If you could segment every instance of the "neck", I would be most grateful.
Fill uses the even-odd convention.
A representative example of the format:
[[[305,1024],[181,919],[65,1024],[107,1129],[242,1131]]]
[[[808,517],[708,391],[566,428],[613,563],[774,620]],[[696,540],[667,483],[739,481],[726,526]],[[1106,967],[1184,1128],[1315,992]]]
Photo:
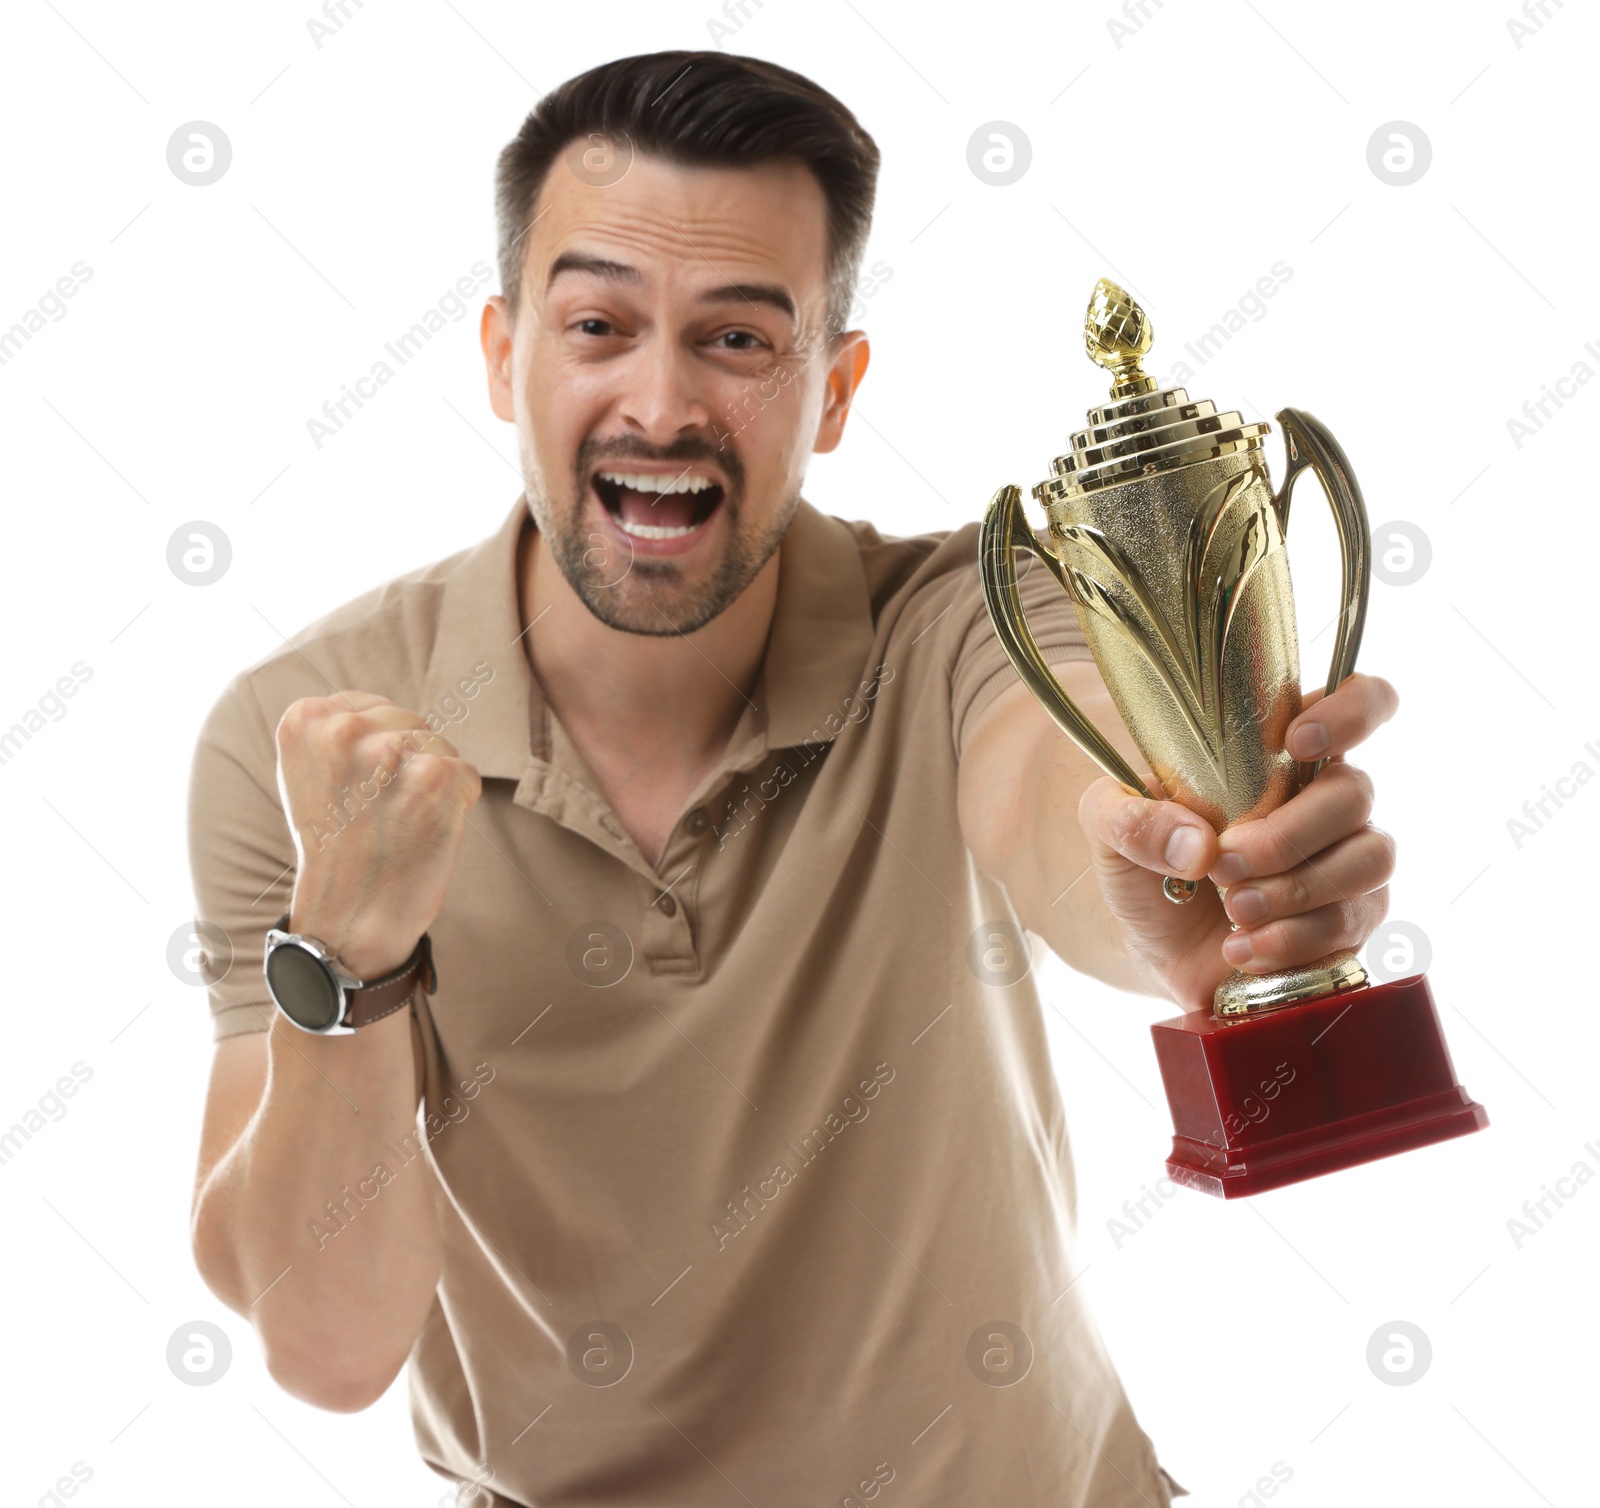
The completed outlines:
[[[517,561],[522,622],[534,625],[523,636],[524,650],[552,709],[575,744],[617,766],[652,767],[661,777],[691,780],[720,756],[754,689],[774,612],[781,550],[774,553],[732,605],[693,634],[643,635],[613,629],[594,616],[565,578],[537,529],[524,528]]]

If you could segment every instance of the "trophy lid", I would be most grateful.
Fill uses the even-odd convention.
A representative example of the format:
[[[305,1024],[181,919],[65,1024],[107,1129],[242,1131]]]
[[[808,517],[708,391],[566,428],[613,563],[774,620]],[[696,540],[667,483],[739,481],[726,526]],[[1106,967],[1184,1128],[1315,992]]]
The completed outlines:
[[[1085,346],[1090,358],[1113,374],[1110,404],[1087,411],[1087,427],[1071,435],[1070,452],[1052,461],[1052,476],[1032,489],[1034,497],[1047,504],[1219,456],[1260,449],[1272,426],[1264,421],[1245,424],[1239,412],[1218,413],[1211,400],[1191,400],[1183,387],[1159,388],[1155,379],[1142,371],[1140,363],[1152,346],[1153,328],[1146,312],[1124,289],[1104,277],[1096,283],[1085,317]]]

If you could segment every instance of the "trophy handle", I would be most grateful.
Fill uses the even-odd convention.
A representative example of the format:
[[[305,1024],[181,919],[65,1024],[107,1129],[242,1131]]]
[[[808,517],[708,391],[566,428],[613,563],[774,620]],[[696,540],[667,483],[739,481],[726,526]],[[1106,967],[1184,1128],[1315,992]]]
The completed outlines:
[[[1013,552],[1024,549],[1039,558],[1071,599],[1072,594],[1061,562],[1036,537],[1025,519],[1019,487],[1008,484],[997,491],[987,508],[980,532],[979,551],[983,593],[996,634],[1020,677],[1058,725],[1090,759],[1131,793],[1153,800],[1143,780],[1077,706],[1058,680],[1035,642],[1022,611]],[[1180,904],[1194,897],[1199,883],[1165,876],[1162,888],[1168,899]]]
[[[1353,670],[1363,632],[1367,606],[1371,595],[1370,527],[1361,492],[1344,451],[1329,430],[1303,409],[1285,408],[1274,415],[1284,429],[1287,461],[1287,475],[1273,501],[1281,529],[1286,533],[1293,483],[1308,466],[1316,473],[1333,512],[1341,553],[1341,604],[1338,629],[1325,694],[1330,694]],[[1314,778],[1326,759],[1319,759],[1311,765],[1310,778]]]

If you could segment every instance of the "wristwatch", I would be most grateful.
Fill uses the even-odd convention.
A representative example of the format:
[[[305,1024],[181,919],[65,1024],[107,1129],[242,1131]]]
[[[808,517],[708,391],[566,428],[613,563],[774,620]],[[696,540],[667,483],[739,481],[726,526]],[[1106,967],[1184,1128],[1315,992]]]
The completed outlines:
[[[349,1034],[407,1005],[420,978],[430,996],[435,993],[437,981],[429,936],[425,931],[405,964],[378,979],[363,982],[346,971],[327,944],[315,937],[287,931],[291,915],[287,911],[267,933],[263,968],[269,993],[283,1014],[300,1029],[315,1034]]]

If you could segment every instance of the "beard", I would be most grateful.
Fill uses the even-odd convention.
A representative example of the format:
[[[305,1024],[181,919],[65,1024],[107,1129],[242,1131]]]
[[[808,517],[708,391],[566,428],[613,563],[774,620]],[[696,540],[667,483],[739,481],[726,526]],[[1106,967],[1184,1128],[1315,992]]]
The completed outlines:
[[[801,499],[796,490],[765,528],[750,528],[745,520],[745,470],[735,452],[717,449],[704,440],[688,438],[662,449],[632,438],[601,442],[590,438],[580,444],[566,496],[559,499],[530,482],[524,488],[534,521],[566,581],[595,618],[618,631],[651,636],[683,635],[699,630],[733,604],[780,546]],[[625,540],[596,531],[584,521],[594,492],[589,481],[601,463],[632,460],[713,465],[728,479],[715,511],[727,515],[722,521],[724,544],[708,575],[699,581],[687,581],[682,560],[634,554]],[[522,468],[525,479],[540,476],[525,448]]]

